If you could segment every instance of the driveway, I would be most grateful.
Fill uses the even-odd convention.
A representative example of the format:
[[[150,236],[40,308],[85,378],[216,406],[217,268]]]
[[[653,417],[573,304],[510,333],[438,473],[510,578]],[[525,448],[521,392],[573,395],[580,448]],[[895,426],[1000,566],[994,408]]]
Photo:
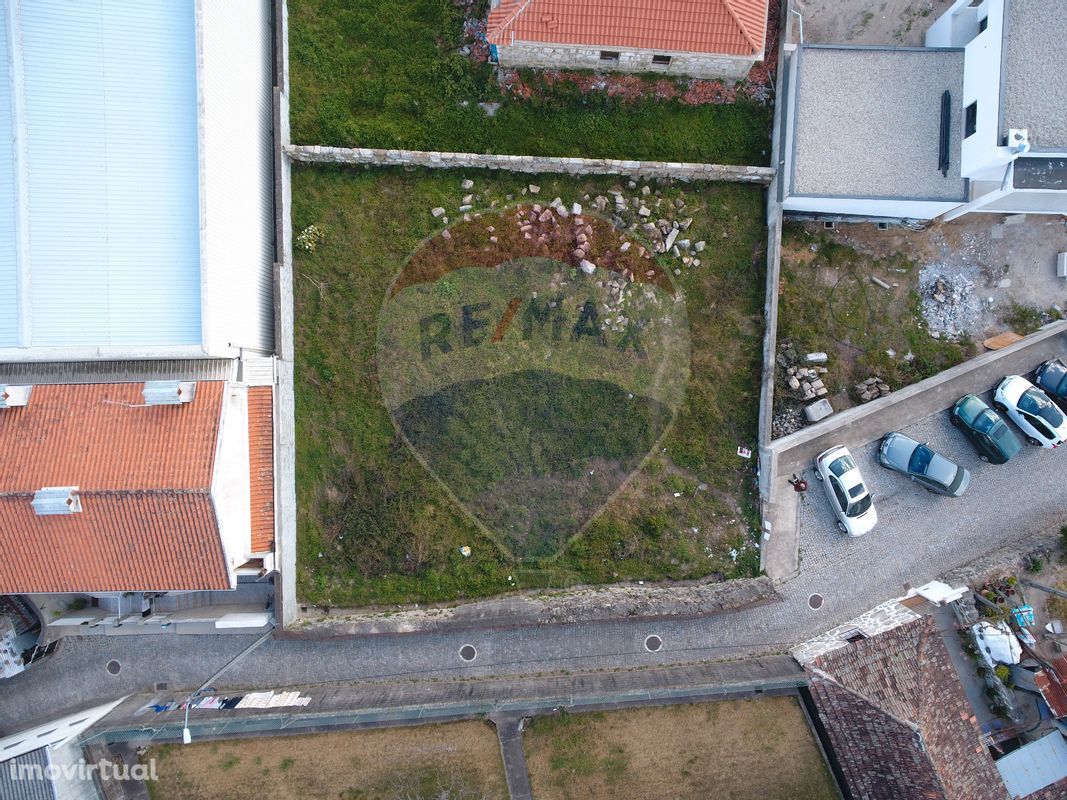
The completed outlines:
[[[868,535],[854,539],[837,534],[829,500],[809,469],[805,474],[812,488],[801,502],[799,535],[802,583],[816,588],[819,574],[824,576],[828,604],[836,597],[849,596],[862,587],[876,595],[902,593],[905,581],[919,586],[918,577],[946,572],[961,563],[961,556],[995,550],[1023,536],[1059,526],[1067,516],[1067,447],[1051,450],[1027,446],[1006,465],[984,464],[966,438],[949,423],[947,412],[939,412],[901,430],[912,439],[928,442],[934,449],[972,471],[972,482],[962,498],[947,498],[929,493],[903,476],[881,467],[875,460],[879,439],[851,450],[872,493],[879,518],[878,526]]]

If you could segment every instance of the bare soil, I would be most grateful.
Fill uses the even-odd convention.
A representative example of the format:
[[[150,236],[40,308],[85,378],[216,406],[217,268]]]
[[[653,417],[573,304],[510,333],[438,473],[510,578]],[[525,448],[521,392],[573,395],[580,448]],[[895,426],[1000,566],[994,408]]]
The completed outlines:
[[[166,745],[149,749],[142,759],[156,758],[158,781],[149,784],[152,800],[297,800],[301,798],[358,798],[362,800],[393,800],[437,797],[447,790],[450,796],[505,800],[508,796],[496,733],[489,723],[462,722],[453,724],[298,736],[245,739],[187,745]]]
[[[921,46],[926,31],[954,0],[796,0],[796,8],[804,17],[804,40],[809,43],[875,45]]]
[[[534,796],[541,800],[585,800],[604,798],[623,800],[714,798],[720,800],[757,798],[791,800],[829,800],[836,797],[831,778],[797,701],[787,696],[747,701],[732,701],[536,719],[525,733],[525,746]]]

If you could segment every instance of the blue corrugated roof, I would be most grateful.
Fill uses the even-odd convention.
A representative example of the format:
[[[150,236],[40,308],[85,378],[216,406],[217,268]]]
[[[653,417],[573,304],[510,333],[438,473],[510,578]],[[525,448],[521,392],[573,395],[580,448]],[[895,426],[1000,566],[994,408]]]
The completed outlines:
[[[31,342],[33,346],[106,346],[193,345],[201,343],[200,238],[195,26],[194,2],[151,2],[112,0],[90,4],[56,0],[24,0],[20,3],[28,193]],[[6,262],[0,259],[0,304],[13,295],[3,278]],[[7,234],[0,205],[0,237]],[[11,342],[0,327],[0,346]],[[10,164],[9,154],[0,152],[0,161]]]
[[[996,761],[996,765],[1012,798],[1024,797],[1062,779],[1067,776],[1067,743],[1059,732],[1053,732],[1036,741],[1023,746]]]
[[[0,347],[17,345],[17,275],[15,197],[11,82],[8,43],[8,36],[0,36]]]

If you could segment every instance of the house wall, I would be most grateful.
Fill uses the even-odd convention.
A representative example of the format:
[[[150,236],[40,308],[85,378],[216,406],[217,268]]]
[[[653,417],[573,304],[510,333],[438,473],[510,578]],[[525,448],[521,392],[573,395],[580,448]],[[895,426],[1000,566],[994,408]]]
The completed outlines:
[[[270,0],[196,0],[197,26],[198,85],[200,110],[201,230],[202,295],[205,351],[217,357],[236,355],[238,347],[270,354],[274,349],[273,275],[275,222],[274,217],[273,78],[272,11]]]
[[[556,69],[592,69],[600,71],[656,72],[705,78],[720,78],[739,80],[745,77],[754,63],[763,57],[763,53],[746,57],[666,51],[579,46],[538,43],[517,43],[509,45],[496,45],[499,64],[504,67],[526,67]],[[669,66],[652,65],[653,55],[670,55],[672,60]],[[602,49],[620,52],[619,61],[607,61],[600,58]]]
[[[1067,215],[1067,191],[1059,190],[1030,190],[1016,189],[1004,197],[975,210],[979,212],[1006,213],[1026,213]]]
[[[236,584],[236,567],[251,558],[251,514],[248,409],[248,391],[245,385],[229,383],[226,388],[217,443],[211,492],[232,585]]]
[[[891,219],[931,219],[958,207],[960,202],[891,199],[789,196],[783,200],[783,210],[820,214],[837,215],[848,215],[868,217],[881,217]]]
[[[997,181],[1003,173],[1003,167],[1015,157],[1006,147],[1000,147],[1001,69],[1003,32],[1005,19],[1004,0],[986,0],[973,8],[968,0],[959,0],[928,29],[925,41],[926,46],[963,46],[965,50],[963,98],[962,106],[964,110],[972,103],[977,102],[976,133],[962,140],[961,157],[961,174],[966,178]],[[978,23],[984,17],[987,21],[987,29],[979,34]],[[958,125],[964,126],[966,118],[961,118]]]

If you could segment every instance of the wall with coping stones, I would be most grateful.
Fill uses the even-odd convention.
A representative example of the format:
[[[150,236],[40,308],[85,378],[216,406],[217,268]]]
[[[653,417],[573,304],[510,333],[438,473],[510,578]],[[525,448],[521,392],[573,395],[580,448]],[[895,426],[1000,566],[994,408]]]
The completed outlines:
[[[789,651],[800,664],[806,665],[819,656],[845,646],[849,643],[844,637],[858,630],[868,637],[872,637],[918,618],[920,616],[900,603],[898,598],[878,605],[858,617],[801,644]]]
[[[774,168],[755,166],[705,164],[699,163],[504,155],[363,148],[345,148],[314,145],[285,145],[284,152],[296,162],[384,166],[395,166],[456,169],[465,168],[496,169],[529,174],[556,173],[575,175],[617,175],[638,178],[671,178],[685,181],[708,180],[768,185],[775,174]]]
[[[497,46],[498,60],[501,67],[524,67],[554,69],[589,69],[618,72],[659,72],[669,75],[685,75],[700,78],[721,78],[733,80],[743,79],[756,61],[762,57],[762,53],[746,56],[638,49],[619,50],[613,47],[598,47],[528,42]],[[671,62],[668,66],[655,65],[652,60],[655,55],[671,56]],[[602,51],[619,52],[618,61],[603,60],[600,56]]]

